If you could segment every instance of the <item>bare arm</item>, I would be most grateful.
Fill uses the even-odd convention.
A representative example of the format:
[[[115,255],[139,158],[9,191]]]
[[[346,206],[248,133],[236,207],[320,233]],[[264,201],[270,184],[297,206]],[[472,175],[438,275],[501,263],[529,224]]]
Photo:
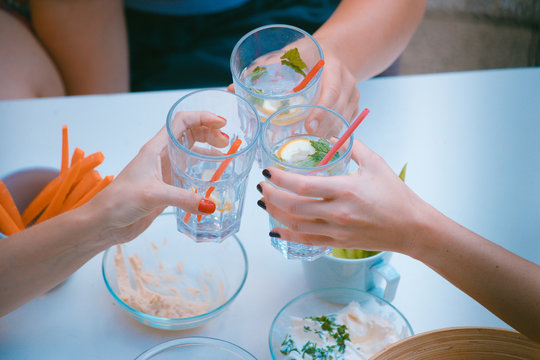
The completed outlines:
[[[405,48],[422,18],[424,13],[426,0],[342,0],[337,8],[328,20],[313,35],[322,47],[325,60],[321,81],[321,94],[317,104],[333,109],[350,121],[357,115],[360,93],[357,87],[357,83],[377,75],[393,63]],[[332,126],[332,124],[321,124],[310,119],[306,125],[311,132],[317,133],[319,126]]]
[[[425,10],[426,0],[342,0],[335,12],[314,35],[322,46],[324,51],[330,53],[339,58],[359,81],[367,79],[380,73],[393,63],[405,48],[421,20]]]
[[[422,223],[422,228],[419,232],[413,248],[406,249],[405,253],[414,257],[423,262],[477,301],[508,324],[537,342],[540,342],[540,266],[524,259],[488,240],[464,228],[433,209],[425,212]]]
[[[188,190],[182,189],[171,185],[171,172],[167,149],[168,136],[165,127],[144,146],[138,154],[122,171],[114,181],[86,204],[76,209],[52,218],[6,238],[0,240],[0,317],[6,314],[57,285],[96,254],[115,244],[130,241],[147,228],[166,206],[174,206],[182,208],[191,213],[201,215],[212,213],[215,209],[215,204]],[[185,127],[179,129],[178,136],[182,136],[184,131],[193,131],[194,141],[205,141],[222,148],[230,141],[218,129],[225,125],[225,121],[213,114],[192,112],[193,116],[186,115]]]
[[[510,325],[535,341],[540,342],[540,266],[524,259],[464,228],[442,214],[424,201],[404,184],[382,159],[361,143],[355,140],[352,157],[359,165],[358,173],[350,176],[319,177],[293,174],[274,168],[269,168],[271,182],[285,191],[263,183],[262,188],[263,197],[268,213],[288,228],[275,228],[270,231],[280,234],[282,239],[313,245],[322,245],[346,248],[397,251],[422,261]]]
[[[129,91],[129,74],[126,27],[123,11],[123,2],[119,0],[30,0],[33,26],[37,36],[55,63],[62,77],[68,95],[123,92]]]

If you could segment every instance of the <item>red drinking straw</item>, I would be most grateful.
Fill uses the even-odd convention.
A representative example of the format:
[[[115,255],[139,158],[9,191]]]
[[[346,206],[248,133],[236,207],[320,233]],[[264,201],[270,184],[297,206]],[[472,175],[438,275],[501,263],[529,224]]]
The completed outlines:
[[[369,113],[369,111],[366,107],[356,119],[353,123],[345,132],[333,146],[323,159],[319,162],[318,166],[326,165],[344,143],[352,134]]]
[[[300,84],[293,88],[293,92],[297,92],[301,90],[307,86],[307,85],[313,78],[322,67],[324,65],[324,61],[325,60],[321,59],[315,65],[300,83]]]
[[[219,180],[232,160],[232,158],[224,160],[213,175],[210,182],[214,182]],[[236,139],[231,146],[226,155],[231,155],[235,153],[239,148],[242,142],[240,139]],[[209,198],[209,197],[216,187],[212,186],[208,188],[206,193],[205,198]],[[186,212],[184,219],[185,224],[189,221],[191,214]],[[198,223],[203,215],[198,215]]]

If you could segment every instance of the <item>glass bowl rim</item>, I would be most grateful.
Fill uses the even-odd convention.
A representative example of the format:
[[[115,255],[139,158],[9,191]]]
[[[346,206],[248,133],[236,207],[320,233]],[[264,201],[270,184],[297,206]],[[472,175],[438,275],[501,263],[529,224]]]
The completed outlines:
[[[105,284],[109,292],[120,305],[131,314],[137,317],[153,322],[158,322],[170,325],[179,325],[182,323],[190,323],[194,321],[200,321],[212,317],[217,314],[231,303],[239,294],[246,282],[248,271],[248,258],[244,247],[238,237],[234,233],[232,236],[240,248],[244,261],[245,270],[239,286],[230,298],[225,302],[217,307],[206,313],[194,316],[182,318],[168,318],[151,315],[140,311],[130,306],[121,299],[112,288],[106,275],[105,270],[105,262],[111,251],[116,245],[112,246],[105,251],[102,258],[102,267],[101,265],[102,274]],[[175,215],[175,212],[164,212],[158,216],[169,215]]]
[[[269,348],[272,359],[277,360],[272,349],[273,330],[274,330],[276,323],[281,314],[293,304],[300,300],[316,293],[321,293],[333,291],[339,291],[350,292],[362,295],[367,295],[367,297],[376,300],[380,301],[385,304],[383,306],[388,306],[392,309],[403,319],[410,334],[409,336],[413,336],[414,332],[407,318],[393,305],[389,302],[373,294],[359,289],[344,287],[329,287],[312,290],[305,292],[295,297],[291,300],[286,303],[280,310],[274,318],[271,324],[268,339]]]
[[[152,356],[158,354],[167,350],[172,346],[178,345],[197,344],[206,345],[204,344],[217,345],[222,345],[228,350],[234,350],[235,353],[250,357],[254,360],[257,360],[253,355],[246,350],[239,346],[233,343],[228,341],[210,337],[196,336],[191,337],[178,338],[163,342],[152,347],[146,350],[135,358],[135,360],[142,360],[147,359]]]

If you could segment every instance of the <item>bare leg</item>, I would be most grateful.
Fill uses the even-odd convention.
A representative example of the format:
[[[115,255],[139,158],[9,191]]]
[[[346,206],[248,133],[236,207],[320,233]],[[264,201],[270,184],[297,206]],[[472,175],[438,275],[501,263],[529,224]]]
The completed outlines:
[[[40,43],[34,36],[31,31],[18,20],[3,10],[0,11],[0,100],[28,98],[61,96],[65,95],[64,85],[56,66]]]

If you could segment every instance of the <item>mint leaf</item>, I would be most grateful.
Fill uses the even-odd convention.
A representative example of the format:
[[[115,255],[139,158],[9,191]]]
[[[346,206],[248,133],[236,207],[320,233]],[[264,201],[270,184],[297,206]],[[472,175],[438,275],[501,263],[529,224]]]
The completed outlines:
[[[316,166],[326,155],[330,150],[331,149],[331,145],[330,144],[327,140],[321,138],[315,141],[310,139],[311,146],[315,149],[315,153],[314,153],[308,156],[312,159],[311,160],[316,164],[312,166]],[[336,153],[329,162],[338,158],[339,157],[338,153]]]
[[[257,66],[252,72],[250,75],[250,79],[252,83],[259,79],[261,76],[268,72],[266,68],[267,67],[263,67]]]
[[[306,75],[303,69],[306,69],[307,67],[303,60],[301,58],[299,52],[297,48],[294,48],[287,51],[281,58],[282,59],[281,64],[288,66],[298,73],[305,77]]]

